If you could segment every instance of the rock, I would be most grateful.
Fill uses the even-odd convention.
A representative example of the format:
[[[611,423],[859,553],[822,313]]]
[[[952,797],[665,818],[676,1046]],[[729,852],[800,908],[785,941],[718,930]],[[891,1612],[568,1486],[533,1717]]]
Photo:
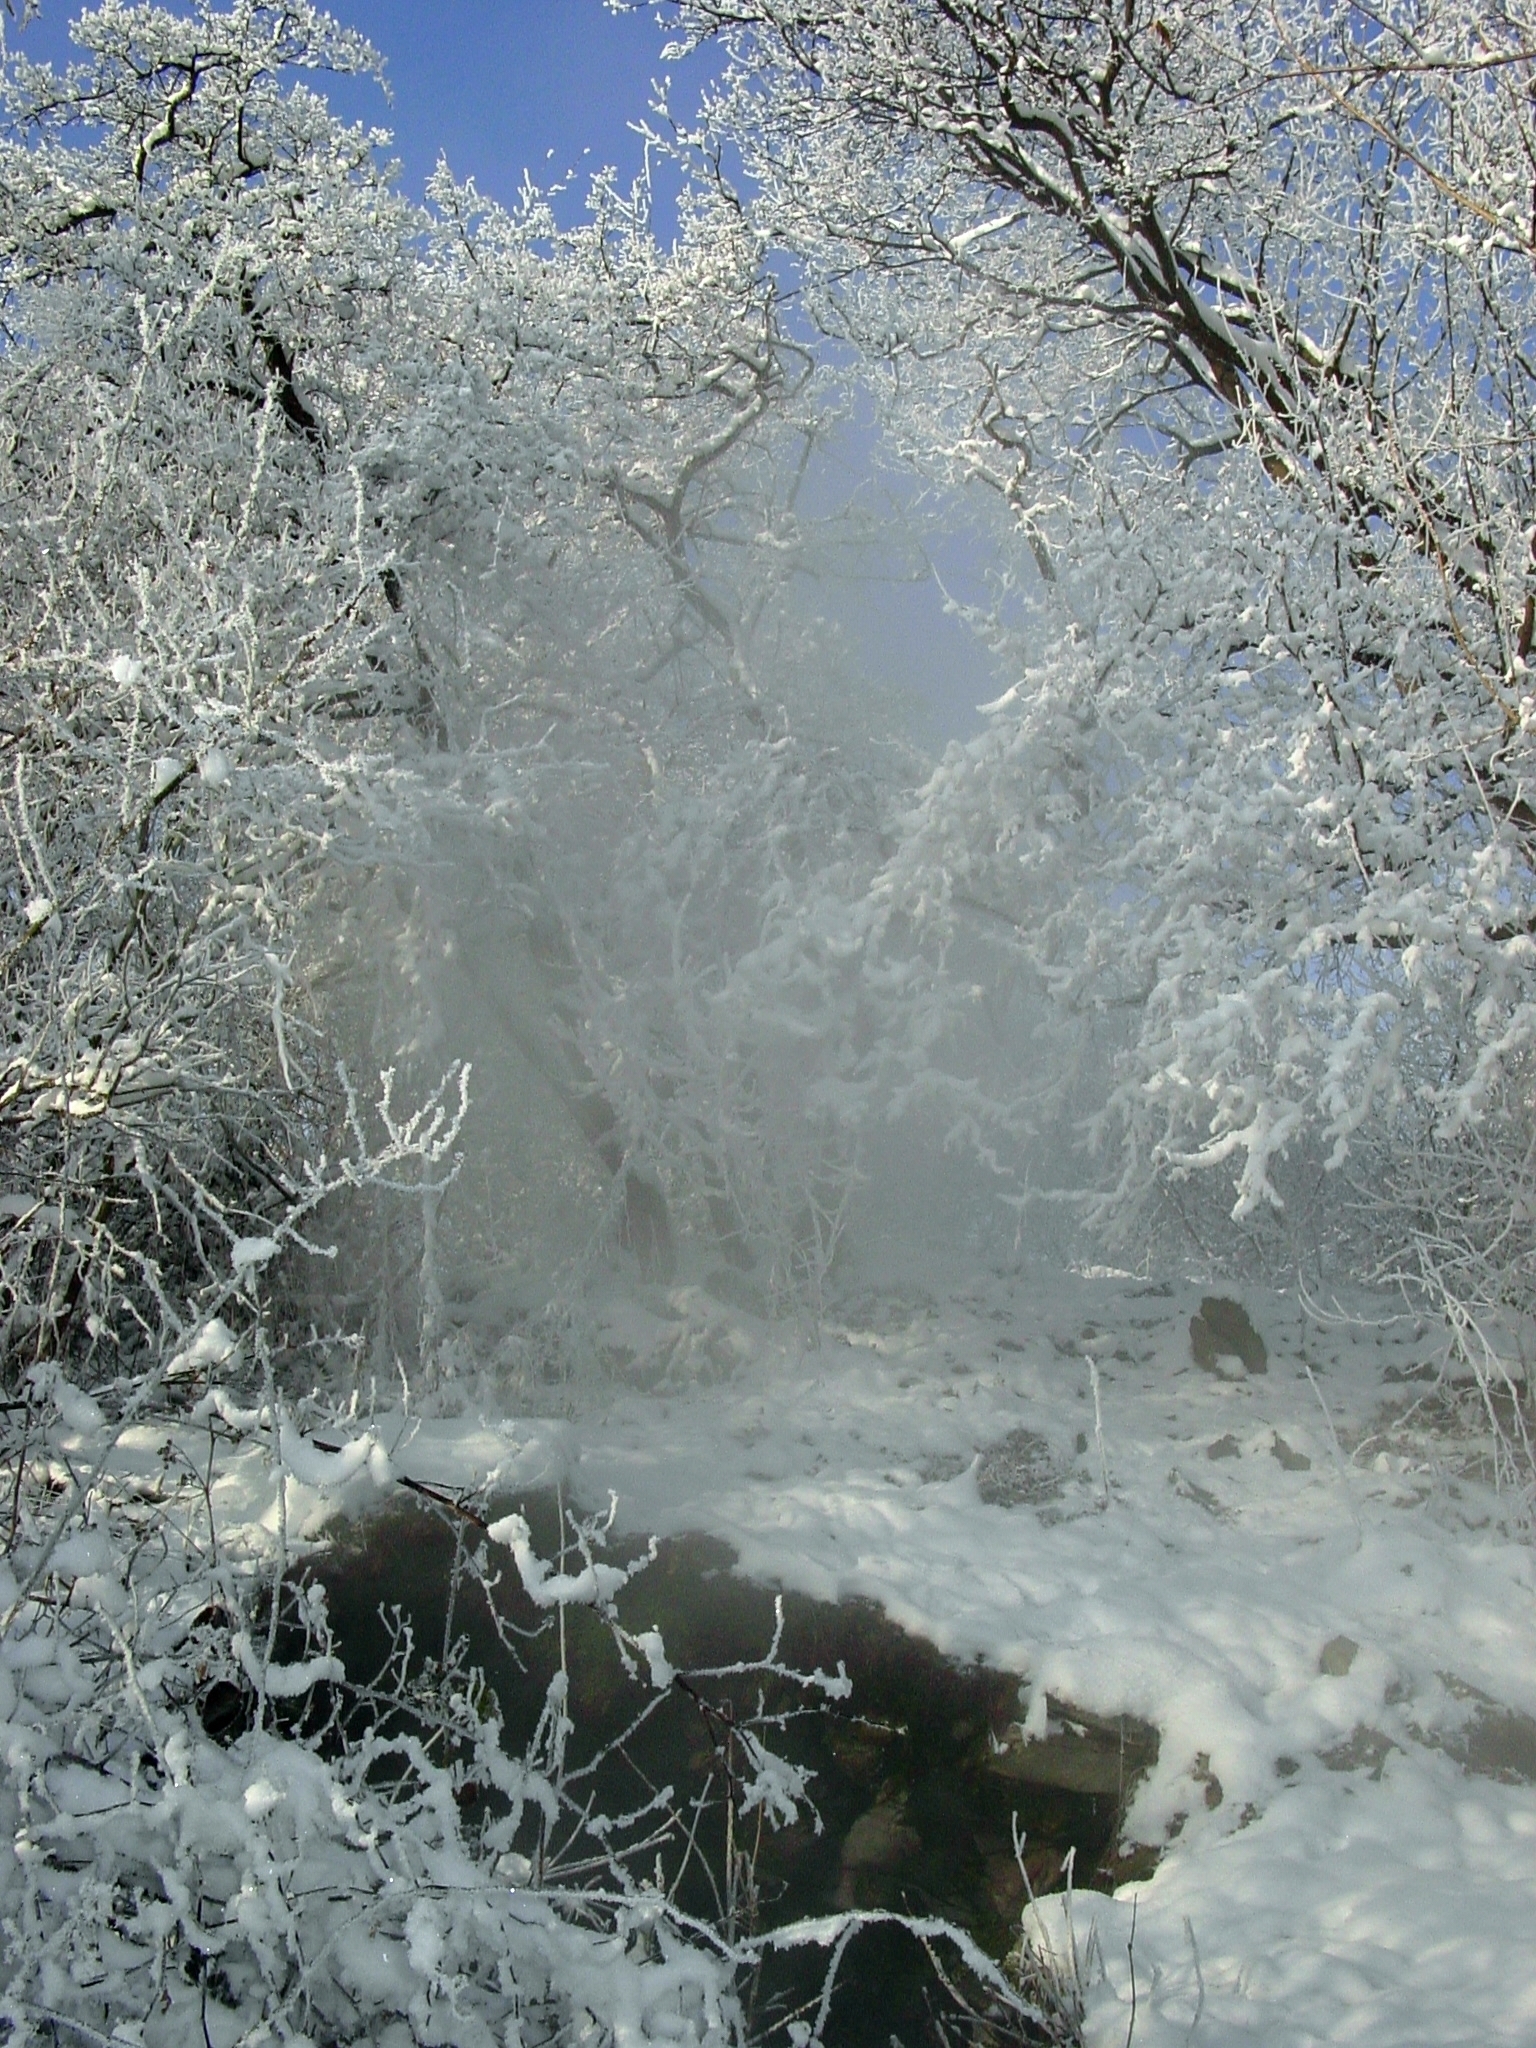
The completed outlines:
[[[1008,1851],[995,1850],[982,1857],[988,1901],[1000,1922],[1016,1924],[1028,1897],[1024,1876],[1015,1857]],[[1030,1867],[1030,1852],[1026,1851],[1026,1867],[1030,1887],[1038,1892],[1051,1889],[1060,1876],[1061,1858],[1054,1850],[1032,1849],[1036,1867]]]
[[[873,1782],[889,1772],[892,1750],[905,1738],[905,1729],[892,1725],[859,1720],[849,1722],[829,1721],[826,1730],[828,1744],[837,1763],[849,1777],[861,1783]]]
[[[1228,1433],[1207,1446],[1205,1454],[1209,1460],[1218,1460],[1236,1458],[1241,1455],[1240,1445],[1234,1435]]]
[[[1267,1347],[1240,1303],[1227,1297],[1204,1297],[1198,1313],[1190,1320],[1191,1351],[1195,1363],[1207,1370],[1215,1369],[1220,1357],[1238,1358],[1248,1373],[1267,1372]]]
[[[1439,1675],[1454,1697],[1471,1703],[1471,1716],[1462,1727],[1447,1732],[1410,1729],[1416,1738],[1448,1755],[1470,1774],[1492,1778],[1507,1784],[1536,1785],[1536,1718],[1503,1705],[1489,1694],[1448,1672]]]
[[[878,1907],[889,1903],[899,1888],[900,1871],[921,1853],[920,1834],[906,1821],[904,1805],[897,1799],[882,1799],[854,1820],[843,1843],[836,1903],[840,1910]]]
[[[1156,1763],[1159,1738],[1155,1727],[1132,1716],[1098,1717],[1048,1698],[1048,1734],[1026,1743],[1017,1723],[1008,1730],[1001,1753],[987,1753],[982,1760],[985,1771],[1006,1781],[1120,1799],[1127,1798],[1134,1783]]]
[[[1348,1676],[1360,1646],[1346,1635],[1340,1634],[1329,1640],[1324,1646],[1320,1655],[1318,1668],[1320,1675],[1340,1678]]]
[[[1358,1723],[1348,1737],[1318,1753],[1320,1761],[1332,1772],[1367,1771],[1372,1780],[1380,1781],[1387,1758],[1399,1745],[1381,1731]]]
[[[1518,1711],[1499,1708],[1480,1711],[1463,1731],[1444,1740],[1443,1749],[1470,1774],[1492,1778],[1507,1784],[1536,1785],[1536,1718]]]
[[[1294,1472],[1310,1470],[1312,1461],[1309,1456],[1296,1450],[1276,1433],[1273,1438],[1271,1450],[1273,1456],[1285,1470]]]
[[[1066,1860],[1061,1850],[1049,1844],[1032,1842],[1025,1848],[1023,1872],[1011,1851],[987,1856],[984,1865],[989,1903],[1002,1925],[1017,1927],[1023,1909],[1031,1896],[1037,1898],[1060,1887]]]
[[[1199,1752],[1190,1771],[1194,1782],[1203,1788],[1203,1799],[1207,1810],[1215,1810],[1223,1803],[1224,1793],[1219,1777],[1212,1771],[1209,1753]]]
[[[1168,1482],[1181,1497],[1190,1500],[1218,1519],[1231,1519],[1231,1514],[1216,1495],[1188,1477],[1177,1468],[1172,1468],[1168,1476]]]

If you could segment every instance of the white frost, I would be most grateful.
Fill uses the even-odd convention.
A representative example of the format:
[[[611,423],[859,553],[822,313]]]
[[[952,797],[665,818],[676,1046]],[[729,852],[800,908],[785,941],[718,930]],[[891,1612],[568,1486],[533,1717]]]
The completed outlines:
[[[205,1370],[224,1364],[236,1349],[237,1340],[222,1319],[215,1317],[206,1324],[190,1344],[172,1358],[166,1369],[167,1378],[192,1378]]]
[[[243,1796],[244,1811],[252,1820],[258,1820],[278,1806],[286,1795],[266,1778],[255,1780],[245,1788]]]
[[[276,1239],[268,1236],[236,1239],[231,1247],[231,1263],[236,1275],[258,1270],[276,1256],[280,1248]]]
[[[533,1549],[529,1527],[522,1515],[513,1513],[490,1525],[487,1532],[492,1541],[512,1550],[525,1591],[538,1607],[549,1608],[566,1605],[606,1606],[631,1576],[622,1568],[593,1562],[576,1574],[556,1573]]]
[[[647,1659],[652,1686],[656,1691],[665,1691],[672,1685],[675,1674],[673,1668],[665,1655],[663,1639],[658,1629],[653,1628],[637,1635],[633,1638],[635,1646]]]

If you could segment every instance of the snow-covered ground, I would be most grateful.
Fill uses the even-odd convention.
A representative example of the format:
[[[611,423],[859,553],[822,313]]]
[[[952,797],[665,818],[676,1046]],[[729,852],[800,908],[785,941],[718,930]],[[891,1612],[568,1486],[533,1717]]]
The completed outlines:
[[[1078,1935],[1097,1922],[1105,1969],[1090,1999],[1090,2043],[1123,2043],[1130,2016],[1129,1916],[1135,1900],[1136,2041],[1152,2047],[1194,2039],[1401,2043],[1536,2041],[1536,1787],[1536,1726],[1499,1717],[1536,1715],[1536,1554],[1498,1530],[1496,1503],[1473,1474],[1455,1472],[1478,1447],[1435,1432],[1432,1412],[1389,1423],[1424,1388],[1408,1375],[1434,1344],[1387,1301],[1350,1303],[1368,1322],[1318,1324],[1292,1295],[1242,1294],[1269,1352],[1266,1372],[1194,1364],[1188,1327],[1203,1290],[1072,1275],[988,1280],[949,1300],[877,1296],[832,1318],[817,1352],[763,1356],[687,1396],[629,1395],[580,1431],[578,1491],[617,1490],[627,1520],[656,1532],[702,1527],[731,1540],[743,1570],[826,1598],[861,1593],[955,1656],[986,1655],[1026,1681],[1021,1714],[1045,1692],[1090,1709],[1143,1715],[1161,1730],[1161,1757],[1128,1816],[1134,1838],[1170,1846],[1151,1880],[1078,1905]],[[1049,1443],[1061,1492],[1035,1478],[1036,1504],[988,1505],[982,1494],[1011,1490],[988,1450],[1024,1427]],[[1099,1378],[1100,1457],[1089,1357]]]
[[[946,1651],[1019,1673],[1021,1722],[1039,1732],[1050,1699],[1154,1722],[1161,1754],[1128,1813],[1128,1837],[1167,1849],[1150,1880],[1075,1901],[1079,1944],[1097,1927],[1086,2039],[1097,2048],[1127,2040],[1132,2010],[1132,1911],[1137,2048],[1253,2041],[1441,2044],[1536,2041],[1536,1570],[1531,1544],[1509,1530],[1464,1420],[1453,1428],[1420,1374],[1436,1340],[1386,1300],[1352,1299],[1349,1320],[1319,1321],[1294,1295],[1236,1289],[1268,1349],[1267,1371],[1194,1363],[1189,1329],[1203,1289],[1100,1273],[985,1276],[946,1297],[887,1285],[841,1302],[812,1349],[694,1287],[617,1292],[599,1315],[598,1342],[621,1372],[614,1393],[567,1424],[489,1420],[421,1424],[398,1448],[396,1467],[423,1478],[468,1479],[495,1469],[509,1486],[559,1475],[584,1502],[618,1493],[621,1525],[662,1534],[701,1529],[729,1540],[744,1572],[827,1599],[862,1594]]]

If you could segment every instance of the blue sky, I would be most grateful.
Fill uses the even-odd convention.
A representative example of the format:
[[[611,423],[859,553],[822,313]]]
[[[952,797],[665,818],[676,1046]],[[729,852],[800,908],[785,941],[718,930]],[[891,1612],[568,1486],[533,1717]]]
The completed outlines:
[[[331,12],[368,36],[386,60],[393,105],[372,87],[334,80],[325,90],[338,111],[393,130],[407,188],[418,194],[441,149],[458,176],[472,175],[483,191],[506,201],[514,197],[526,170],[541,185],[573,173],[582,188],[590,171],[612,163],[628,180],[642,167],[642,145],[628,125],[647,114],[652,82],[667,72],[660,55],[666,37],[649,10],[617,16],[596,0],[391,0],[331,0]],[[39,58],[55,62],[68,55],[66,23],[80,8],[63,0],[42,0],[41,16],[24,31],[9,30],[14,45]],[[674,71],[681,104],[696,98],[703,67],[696,64]]]
[[[647,116],[654,81],[667,73],[660,53],[667,37],[649,10],[616,16],[598,0],[434,0],[332,0],[332,11],[367,34],[386,59],[395,105],[385,109],[374,92],[354,109],[394,129],[407,187],[417,192],[442,149],[457,175],[472,175],[483,190],[504,201],[513,198],[526,171],[541,185],[572,174],[581,188],[589,172],[611,163],[628,179],[641,169],[643,145],[628,125]],[[681,98],[699,83],[700,66],[675,74]]]

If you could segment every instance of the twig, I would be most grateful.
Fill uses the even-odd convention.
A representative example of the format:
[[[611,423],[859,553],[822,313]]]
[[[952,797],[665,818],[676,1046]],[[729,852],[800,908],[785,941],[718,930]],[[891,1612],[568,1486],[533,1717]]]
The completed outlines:
[[[1125,2048],[1131,2048],[1137,2014],[1137,1989],[1134,1954],[1135,1933],[1139,1899],[1132,1899],[1132,1920],[1127,1950],[1130,1973],[1131,2008],[1125,2044]]]
[[[1191,1918],[1186,1915],[1183,1924],[1190,1947],[1198,1990],[1196,2008],[1186,2036],[1186,2044],[1192,2040],[1204,2010],[1206,1992],[1196,1939]]]
[[[446,1490],[429,1483],[396,1473],[395,1478],[397,1484],[470,1523],[484,1532],[488,1532],[489,1524],[485,1518]],[[310,1440],[314,1448],[331,1455],[340,1455],[345,1446],[313,1436]]]
[[[1094,1407],[1095,1435],[1101,1474],[1101,1508],[1107,1508],[1110,1500],[1110,1483],[1102,1421],[1100,1378],[1097,1364],[1092,1354],[1087,1354],[1086,1360],[1091,1382]]]

